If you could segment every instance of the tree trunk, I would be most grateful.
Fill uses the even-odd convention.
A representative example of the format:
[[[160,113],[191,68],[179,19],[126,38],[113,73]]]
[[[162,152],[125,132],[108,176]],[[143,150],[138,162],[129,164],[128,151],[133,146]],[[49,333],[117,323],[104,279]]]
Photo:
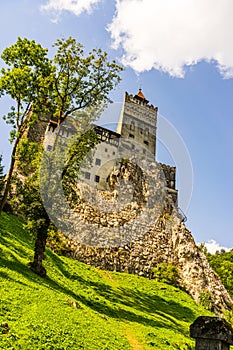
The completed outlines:
[[[43,261],[45,258],[45,252],[46,242],[48,234],[48,230],[50,222],[49,218],[47,218],[44,226],[40,229],[39,230],[36,237],[34,252],[34,258],[32,262],[30,262],[30,266],[32,271],[39,275],[39,276],[44,277],[46,276],[46,270],[43,266]]]
[[[17,138],[15,141],[13,148],[11,157],[11,161],[9,171],[6,177],[5,185],[4,189],[3,196],[0,203],[0,216],[2,212],[7,200],[8,195],[10,188],[12,176],[16,159],[15,157],[17,148],[20,138]]]

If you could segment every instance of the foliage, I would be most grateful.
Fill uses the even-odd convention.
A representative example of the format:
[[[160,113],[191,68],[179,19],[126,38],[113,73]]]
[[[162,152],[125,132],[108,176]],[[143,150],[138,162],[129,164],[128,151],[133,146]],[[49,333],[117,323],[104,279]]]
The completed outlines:
[[[224,314],[225,321],[226,320],[233,328],[233,311],[231,310],[227,310],[226,311],[225,310],[223,314]]]
[[[208,310],[212,310],[213,303],[211,297],[210,293],[207,291],[205,290],[201,292],[199,296],[199,300],[200,304]]]
[[[46,100],[49,88],[51,84],[51,77],[53,68],[47,57],[47,49],[44,49],[40,44],[36,44],[34,40],[31,40],[18,38],[17,42],[13,45],[3,50],[1,57],[6,64],[6,68],[1,68],[0,85],[0,96],[7,95],[12,99],[13,103],[7,115],[3,116],[6,122],[12,126],[10,137],[10,141],[14,143],[11,156],[11,161],[7,179],[5,183],[3,196],[0,205],[0,214],[5,204],[10,188],[16,157],[17,148],[20,141],[29,125],[34,123],[38,114],[46,112],[47,108]]]
[[[157,266],[153,268],[152,273],[153,271],[153,276],[158,282],[162,282],[176,286],[177,286],[180,284],[178,283],[179,279],[179,273],[176,267],[171,263],[158,263]]]
[[[28,350],[57,349],[62,350],[75,349],[94,350],[129,350],[135,348],[147,350],[152,348],[161,350],[174,349],[185,350],[192,349],[194,343],[189,334],[189,326],[197,317],[204,314],[212,314],[193,301],[189,295],[174,287],[138,276],[98,270],[71,259],[58,256],[47,248],[45,265],[47,272],[47,277],[43,279],[32,273],[26,264],[33,257],[33,239],[23,227],[23,223],[17,218],[3,213],[0,219],[0,325],[7,323],[9,328],[8,334],[0,334],[0,349]]]
[[[17,190],[19,196],[21,199],[19,204],[18,202],[18,210],[27,222],[26,226],[32,234],[36,235],[38,231],[44,225],[45,217],[47,218],[43,204],[41,200],[39,188],[39,167],[43,149],[42,145],[33,142],[29,142],[28,139],[23,139],[18,148],[18,157],[17,166],[18,170],[23,178],[23,183],[18,183]]]
[[[213,268],[215,272],[219,275],[225,287],[228,291],[230,294],[232,298],[233,296],[233,250],[232,250],[228,252],[222,252],[220,255],[219,253],[213,254],[207,253],[206,255],[211,267]]]
[[[54,225],[50,224],[48,231],[47,244],[46,242],[47,247],[49,247],[55,252],[59,255],[63,255],[67,256],[68,252],[69,252],[69,248],[67,248],[68,242],[68,238],[65,237],[62,232],[57,229]]]
[[[51,63],[47,57],[47,49],[45,49],[39,44],[32,40],[18,38],[15,44],[3,50],[1,57],[6,64],[6,68],[1,68],[0,87],[0,96],[9,95],[16,105],[11,106],[10,111],[4,118],[8,124],[12,125],[13,129],[11,132],[11,141],[18,138],[25,131],[28,126],[28,123],[32,123],[32,118],[28,118],[29,112],[33,110],[41,113],[46,105],[46,100],[49,88],[51,84],[51,76],[53,69]]]
[[[122,69],[114,60],[111,63],[108,59],[108,55],[100,49],[93,49],[90,53],[85,56],[83,46],[70,36],[68,39],[59,39],[54,45],[57,49],[53,62],[56,71],[53,83],[53,87],[50,98],[53,118],[57,118],[59,125],[68,116],[81,109],[93,107],[97,109],[105,103],[109,101],[108,95],[111,90],[119,83],[120,79],[119,74]]]
[[[74,116],[78,110],[93,107],[98,111],[105,102],[109,101],[108,94],[120,82],[119,72],[123,69],[114,61],[110,62],[106,53],[99,49],[93,49],[86,57],[84,54],[83,46],[73,38],[69,37],[68,39],[59,39],[54,45],[57,50],[53,60],[47,59],[47,49],[42,48],[41,44],[36,44],[34,40],[23,39],[19,38],[15,44],[4,50],[1,56],[8,68],[2,68],[0,79],[0,96],[7,95],[11,97],[15,104],[10,107],[10,111],[4,118],[6,122],[12,125],[11,135],[11,139],[14,143],[11,159],[11,164],[0,207],[1,212],[7,200],[15,162],[17,148],[20,141],[28,126],[34,123],[38,116],[44,114],[51,115],[53,120],[57,120],[58,126],[70,115]]]
[[[50,221],[40,196],[38,173],[40,155],[35,161],[30,159],[34,153],[25,144],[20,142],[29,125],[33,123],[39,115],[47,114],[57,121],[58,132],[61,124],[70,115],[79,118],[77,111],[95,107],[94,120],[104,102],[109,101],[108,94],[117,84],[120,80],[119,73],[123,68],[114,61],[110,62],[106,52],[94,49],[85,57],[82,45],[70,36],[67,40],[63,39],[57,41],[54,45],[57,51],[52,62],[46,58],[47,50],[33,41],[19,38],[15,44],[4,50],[1,56],[8,68],[2,68],[0,82],[0,95],[8,94],[17,106],[12,106],[11,110],[5,118],[6,122],[12,124],[11,139],[14,143],[11,159],[11,163],[0,207],[0,214],[6,202],[11,184],[17,153],[21,153],[18,163],[20,168],[31,168],[35,165],[34,170],[28,172],[28,176],[20,188],[23,201],[21,207],[26,214],[28,229],[36,234],[35,253],[33,265],[36,273],[45,274],[45,270],[42,266],[43,252],[46,243],[48,226]],[[70,173],[75,171],[74,161],[78,164],[78,159],[89,148],[95,144],[93,133],[87,131],[77,142],[69,154],[64,175],[67,179]],[[49,179],[47,187],[52,184],[52,189],[55,193],[54,178],[55,173],[53,155],[48,154],[44,158],[48,165],[47,169],[52,174],[46,178]],[[78,147],[77,157],[73,154]],[[23,154],[20,148],[24,147]],[[38,151],[39,156],[42,151]]]
[[[63,198],[60,197],[58,188],[61,181],[58,169],[58,164],[61,163],[60,167],[65,164],[63,171],[63,185],[66,195],[70,197],[73,204],[76,200],[73,186],[77,180],[77,176],[80,164],[82,160],[90,151],[98,141],[96,134],[93,130],[89,130],[82,134],[77,133],[69,143],[72,147],[68,147],[68,152],[64,153],[59,145],[62,141],[62,137],[58,137],[55,149],[51,152],[43,151],[43,146],[36,143],[30,142],[26,139],[21,140],[18,149],[18,153],[17,168],[23,178],[23,182],[17,181],[17,194],[16,198],[19,211],[26,221],[26,226],[29,231],[37,237],[35,248],[35,255],[32,267],[35,272],[41,275],[45,275],[46,271],[42,265],[42,261],[44,258],[44,251],[50,224],[50,219],[48,215],[55,210],[57,215],[60,209],[59,217],[63,217],[64,213]],[[57,240],[57,248],[61,252],[64,248],[60,247]],[[55,232],[53,227],[51,234],[53,231],[53,242]],[[56,208],[51,207],[53,203],[56,203]],[[42,202],[41,193],[43,194],[43,200]],[[43,167],[40,172],[40,165]],[[41,237],[41,242],[38,238]],[[18,199],[20,197],[20,204]]]
[[[78,198],[76,198],[76,186],[78,178],[80,171],[80,167],[85,165],[84,164],[87,157],[90,163],[92,160],[93,151],[95,147],[100,141],[95,131],[91,127],[83,133],[77,133],[71,141],[71,145],[68,150],[66,160],[63,168],[62,175],[62,182],[64,190],[66,195],[69,200],[75,204]]]

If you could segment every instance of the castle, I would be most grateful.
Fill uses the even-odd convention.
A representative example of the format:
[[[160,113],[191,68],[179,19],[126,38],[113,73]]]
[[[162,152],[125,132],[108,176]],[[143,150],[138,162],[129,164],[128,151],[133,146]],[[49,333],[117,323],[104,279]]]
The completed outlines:
[[[190,231],[186,228],[183,217],[179,215],[175,183],[176,169],[167,165],[156,163],[156,144],[157,108],[149,104],[141,90],[134,96],[126,93],[121,114],[116,132],[98,126],[94,128],[100,140],[93,157],[93,167],[89,168],[84,166],[82,170],[82,180],[85,185],[83,189],[84,196],[75,207],[67,219],[62,215],[58,215],[58,223],[63,225],[66,238],[65,243],[68,256],[101,269],[132,273],[149,278],[153,278],[153,268],[160,262],[171,263],[177,267],[180,277],[179,284],[198,302],[203,292],[211,298],[211,309],[218,313],[231,307],[232,301],[224,287],[221,281],[210,267],[204,254],[197,247]],[[47,151],[52,151],[58,134],[63,138],[68,139],[75,131],[70,122],[64,121],[58,129],[55,121],[44,118],[27,134],[29,139],[39,142],[44,135],[45,130],[44,146]],[[99,196],[97,202],[88,202],[92,197],[94,188],[105,194],[105,202]],[[148,171],[152,181],[148,183],[143,170]],[[120,192],[120,201],[117,208],[117,199],[113,191]],[[165,202],[161,202],[160,198],[165,194]],[[167,204],[171,205],[172,210],[167,210]],[[150,202],[150,194],[155,197]],[[111,196],[106,196],[106,190]]]
[[[95,125],[94,129],[101,142],[97,146],[94,155],[92,166],[81,171],[83,175],[82,179],[92,186],[96,186],[100,190],[105,190],[109,188],[109,175],[112,169],[117,169],[122,159],[138,156],[152,162],[156,161],[156,147],[157,117],[158,107],[154,107],[145,97],[140,88],[139,92],[134,96],[125,92],[124,100],[121,113],[119,119],[116,132],[100,126]],[[167,193],[172,196],[174,204],[177,205],[178,199],[177,200],[178,192],[176,189],[176,168],[164,164],[160,164],[161,170],[163,172]],[[53,150],[53,146],[57,135],[56,121],[51,119],[47,127],[44,143],[45,149],[49,151]],[[67,138],[71,137],[75,132],[74,126],[66,119],[60,126],[58,134],[62,137]]]

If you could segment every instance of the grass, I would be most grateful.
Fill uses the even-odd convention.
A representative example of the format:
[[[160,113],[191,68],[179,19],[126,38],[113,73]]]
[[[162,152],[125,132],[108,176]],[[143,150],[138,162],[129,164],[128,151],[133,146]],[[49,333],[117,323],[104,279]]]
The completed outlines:
[[[50,250],[46,250],[46,258],[45,265],[48,275],[44,280],[30,271],[28,263],[33,258],[33,239],[23,228],[22,222],[17,218],[3,213],[0,220],[0,349],[51,350],[79,349],[94,350],[125,350],[174,349],[185,350],[194,348],[194,343],[189,336],[189,325],[200,315],[209,315],[210,313],[196,303],[184,292],[174,287],[137,276],[110,272],[99,270],[65,257],[59,256]],[[7,333],[4,323],[8,323],[9,331]]]

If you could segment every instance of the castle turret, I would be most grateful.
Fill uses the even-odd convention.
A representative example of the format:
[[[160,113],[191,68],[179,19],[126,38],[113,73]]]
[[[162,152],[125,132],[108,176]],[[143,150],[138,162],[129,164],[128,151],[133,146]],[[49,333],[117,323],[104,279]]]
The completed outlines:
[[[134,141],[136,145],[138,143],[144,149],[151,152],[155,158],[156,152],[156,136],[157,118],[157,114],[158,108],[153,106],[149,104],[149,101],[145,97],[140,88],[139,91],[135,96],[130,95],[126,92],[122,111],[120,119],[118,125],[117,132],[121,135],[123,139]]]

